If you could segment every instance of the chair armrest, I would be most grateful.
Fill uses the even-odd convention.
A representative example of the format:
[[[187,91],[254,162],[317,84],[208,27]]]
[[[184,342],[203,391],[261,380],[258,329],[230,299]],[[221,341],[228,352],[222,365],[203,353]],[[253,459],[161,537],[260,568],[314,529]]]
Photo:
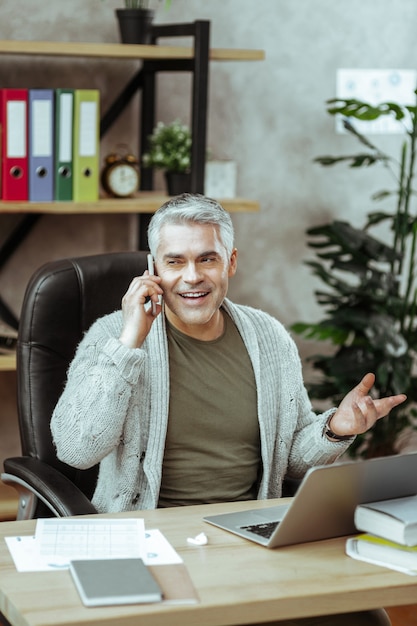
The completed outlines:
[[[56,517],[63,517],[77,515],[97,513],[96,509],[88,498],[67,477],[51,466],[37,459],[30,457],[16,457],[4,459],[4,472],[0,477],[4,483],[14,487],[19,493],[20,498],[18,519],[32,519],[37,499],[41,500]]]

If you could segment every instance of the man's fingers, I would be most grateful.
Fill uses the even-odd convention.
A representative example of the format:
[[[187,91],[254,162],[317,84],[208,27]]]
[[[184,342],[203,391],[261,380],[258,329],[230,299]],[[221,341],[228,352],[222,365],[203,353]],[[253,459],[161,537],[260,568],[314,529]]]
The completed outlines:
[[[375,382],[375,375],[372,373],[367,373],[362,379],[358,385],[358,389],[362,395],[368,395]]]
[[[126,301],[129,297],[133,297],[138,296],[144,301],[154,295],[162,295],[163,292],[161,287],[156,283],[154,279],[149,277],[149,275],[143,275],[145,276],[136,277],[132,280],[125,295],[123,299]]]
[[[379,419],[385,416],[395,407],[399,405],[404,402],[408,397],[404,394],[398,394],[400,395],[393,396],[386,398],[379,399],[374,401],[377,408],[378,415],[378,419]]]

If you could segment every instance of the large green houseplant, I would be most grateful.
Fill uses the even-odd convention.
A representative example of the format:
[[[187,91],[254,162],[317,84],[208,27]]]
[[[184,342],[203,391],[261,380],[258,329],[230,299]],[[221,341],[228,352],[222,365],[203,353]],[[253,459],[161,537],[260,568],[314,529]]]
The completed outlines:
[[[343,115],[345,129],[357,139],[362,148],[360,152],[348,155],[319,157],[315,161],[327,167],[346,162],[352,168],[383,166],[393,185],[374,194],[373,200],[390,205],[390,210],[369,211],[362,227],[338,220],[308,230],[309,246],[316,252],[316,259],[307,261],[313,273],[327,288],[315,292],[316,298],[324,313],[323,319],[317,323],[296,323],[291,329],[307,338],[333,344],[333,349],[311,357],[313,367],[320,373],[318,381],[309,385],[310,398],[337,404],[345,393],[355,385],[363,374],[372,370],[376,375],[375,395],[380,396],[401,393],[407,393],[407,401],[392,411],[389,417],[378,421],[369,432],[358,437],[350,450],[351,456],[378,456],[396,453],[399,436],[416,429],[417,375],[416,367],[417,341],[417,216],[412,206],[415,199],[413,185],[416,163],[417,107],[386,103],[375,106],[355,100],[332,99],[327,102],[330,115]],[[389,114],[405,124],[406,132],[398,161],[382,151],[355,128],[351,120],[373,120]],[[382,237],[379,233],[381,227],[386,234]],[[373,236],[376,229],[379,236]]]

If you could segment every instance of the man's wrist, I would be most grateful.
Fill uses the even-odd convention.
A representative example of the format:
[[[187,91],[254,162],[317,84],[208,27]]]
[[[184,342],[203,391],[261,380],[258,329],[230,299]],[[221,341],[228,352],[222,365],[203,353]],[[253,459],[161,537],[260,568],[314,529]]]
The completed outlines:
[[[330,440],[330,441],[337,442],[346,441],[351,439],[355,436],[353,435],[340,435],[336,433],[333,432],[330,426],[331,418],[332,420],[333,414],[327,421],[323,431],[326,438]]]

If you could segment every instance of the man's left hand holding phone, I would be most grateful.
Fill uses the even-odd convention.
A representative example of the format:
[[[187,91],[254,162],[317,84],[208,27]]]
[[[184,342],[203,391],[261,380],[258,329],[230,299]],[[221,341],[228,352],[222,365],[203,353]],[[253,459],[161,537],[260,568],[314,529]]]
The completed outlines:
[[[155,274],[153,258],[149,253],[148,258],[148,268],[142,276],[135,277],[130,284],[128,289],[122,299],[122,304],[123,326],[119,339],[121,343],[130,348],[140,348],[147,336],[154,321],[161,311],[160,297],[164,294],[160,284],[161,278]]]

